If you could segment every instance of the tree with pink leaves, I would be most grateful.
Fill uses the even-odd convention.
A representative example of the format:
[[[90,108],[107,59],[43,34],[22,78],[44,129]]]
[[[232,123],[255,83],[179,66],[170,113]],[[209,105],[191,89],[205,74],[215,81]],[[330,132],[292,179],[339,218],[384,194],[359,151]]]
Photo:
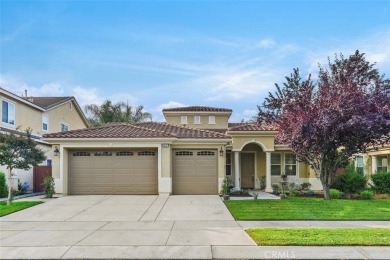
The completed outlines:
[[[390,141],[390,79],[385,79],[373,65],[366,61],[363,53],[357,51],[347,59],[341,54],[332,62],[328,58],[328,67],[319,66],[318,80],[312,80],[311,75],[302,80],[298,69],[294,69],[293,73],[289,76],[283,86],[276,84],[276,90],[274,94],[270,93],[261,106],[258,106],[258,123],[275,123],[279,125],[279,133],[277,137],[281,143],[289,144],[292,150],[300,161],[308,163],[322,183],[325,199],[330,200],[329,189],[334,179],[337,168],[346,157],[351,157],[357,153],[364,153],[368,147],[377,147]]]

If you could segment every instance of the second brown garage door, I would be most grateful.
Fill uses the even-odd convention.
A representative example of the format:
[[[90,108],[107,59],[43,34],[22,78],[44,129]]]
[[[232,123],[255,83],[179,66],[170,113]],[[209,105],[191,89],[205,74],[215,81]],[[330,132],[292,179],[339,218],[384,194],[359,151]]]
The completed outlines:
[[[186,150],[173,150],[173,193],[176,194],[218,194],[217,158],[217,150]]]
[[[87,194],[102,194],[106,195],[113,194],[157,194],[158,190],[157,185],[158,181],[157,166],[157,150],[151,149],[125,149],[117,151],[111,150],[80,150],[70,151],[69,156],[69,193],[74,195],[78,194],[82,195]]]

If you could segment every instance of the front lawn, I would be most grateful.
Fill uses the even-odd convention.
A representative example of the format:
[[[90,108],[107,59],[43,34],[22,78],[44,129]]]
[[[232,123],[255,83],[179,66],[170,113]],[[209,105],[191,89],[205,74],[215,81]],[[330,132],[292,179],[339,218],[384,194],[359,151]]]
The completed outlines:
[[[0,202],[0,217],[16,212],[36,205],[43,203],[42,202],[36,201],[21,201],[19,202],[14,202],[10,205],[5,205],[8,203],[6,202]]]
[[[247,232],[254,240],[258,245],[265,246],[390,246],[390,229],[382,228],[282,228],[256,228],[247,230]]]
[[[240,201],[228,200],[224,202],[236,220],[390,220],[390,200],[332,200],[328,201],[316,198],[290,198],[281,200],[242,200]]]

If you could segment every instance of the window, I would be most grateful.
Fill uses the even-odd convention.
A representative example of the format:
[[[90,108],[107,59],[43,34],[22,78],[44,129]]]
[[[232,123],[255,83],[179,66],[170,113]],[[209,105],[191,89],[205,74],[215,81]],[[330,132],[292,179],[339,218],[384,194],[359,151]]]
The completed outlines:
[[[72,102],[71,100],[68,104],[68,107],[69,111],[72,111]]]
[[[201,119],[199,115],[195,115],[194,118],[194,124],[201,124]]]
[[[232,159],[231,157],[232,155],[231,151],[228,151],[227,149],[226,154],[226,175],[229,176],[231,175]]]
[[[197,156],[214,156],[215,154],[215,152],[211,151],[199,151],[201,152],[197,152]]]
[[[280,176],[281,174],[281,154],[273,153],[271,155],[271,175],[275,175]]]
[[[72,156],[77,157],[75,156],[79,157],[86,156],[90,156],[90,153],[88,152],[74,152],[73,151]]]
[[[174,154],[177,156],[193,156],[193,152],[189,151],[178,151]]]
[[[112,152],[106,151],[98,151],[93,155],[98,156],[112,156]]]
[[[187,116],[181,116],[181,124],[187,124]]]
[[[285,170],[286,171],[284,171],[286,175],[296,175],[296,168],[297,170],[296,163],[296,158],[294,154],[290,153],[286,153],[285,156],[285,167],[284,165]]]
[[[61,123],[61,130],[59,131],[64,132],[69,131],[69,126],[67,124],[63,123]]]
[[[49,159],[47,161],[47,166],[52,166],[52,161],[53,160]]]
[[[377,172],[387,172],[388,166],[388,160],[387,156],[377,156]]]
[[[15,104],[3,100],[2,103],[2,122],[11,125],[15,126]]]
[[[151,151],[140,151],[142,152],[138,152],[138,156],[155,156],[155,152]]]
[[[209,124],[215,124],[215,116],[213,115],[209,115]]]
[[[42,115],[42,130],[46,132],[48,131],[48,116],[46,115]]]
[[[133,152],[127,151],[120,151],[122,152],[118,152],[117,151],[116,156],[133,156]]]
[[[356,159],[356,170],[359,174],[364,175],[363,160],[363,156],[357,156]]]

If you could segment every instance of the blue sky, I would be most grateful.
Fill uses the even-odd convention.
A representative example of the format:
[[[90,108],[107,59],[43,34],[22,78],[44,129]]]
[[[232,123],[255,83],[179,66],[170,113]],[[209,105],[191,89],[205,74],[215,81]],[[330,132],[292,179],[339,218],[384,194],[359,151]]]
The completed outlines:
[[[382,73],[390,74],[390,1],[185,1],[14,1],[0,1],[0,85],[20,95],[27,89],[31,95],[75,95],[81,105],[99,103],[108,98],[117,101],[127,101],[133,105],[143,105],[159,122],[163,119],[160,112],[162,108],[186,105],[203,105],[233,108],[232,122],[248,119],[256,113],[256,105],[261,103],[269,91],[273,91],[275,82],[282,83],[286,75],[290,74],[293,68],[299,67],[305,77],[309,73],[316,74],[318,62],[325,65],[328,57],[341,52],[346,56],[358,49],[365,53],[368,60],[376,63]]]

